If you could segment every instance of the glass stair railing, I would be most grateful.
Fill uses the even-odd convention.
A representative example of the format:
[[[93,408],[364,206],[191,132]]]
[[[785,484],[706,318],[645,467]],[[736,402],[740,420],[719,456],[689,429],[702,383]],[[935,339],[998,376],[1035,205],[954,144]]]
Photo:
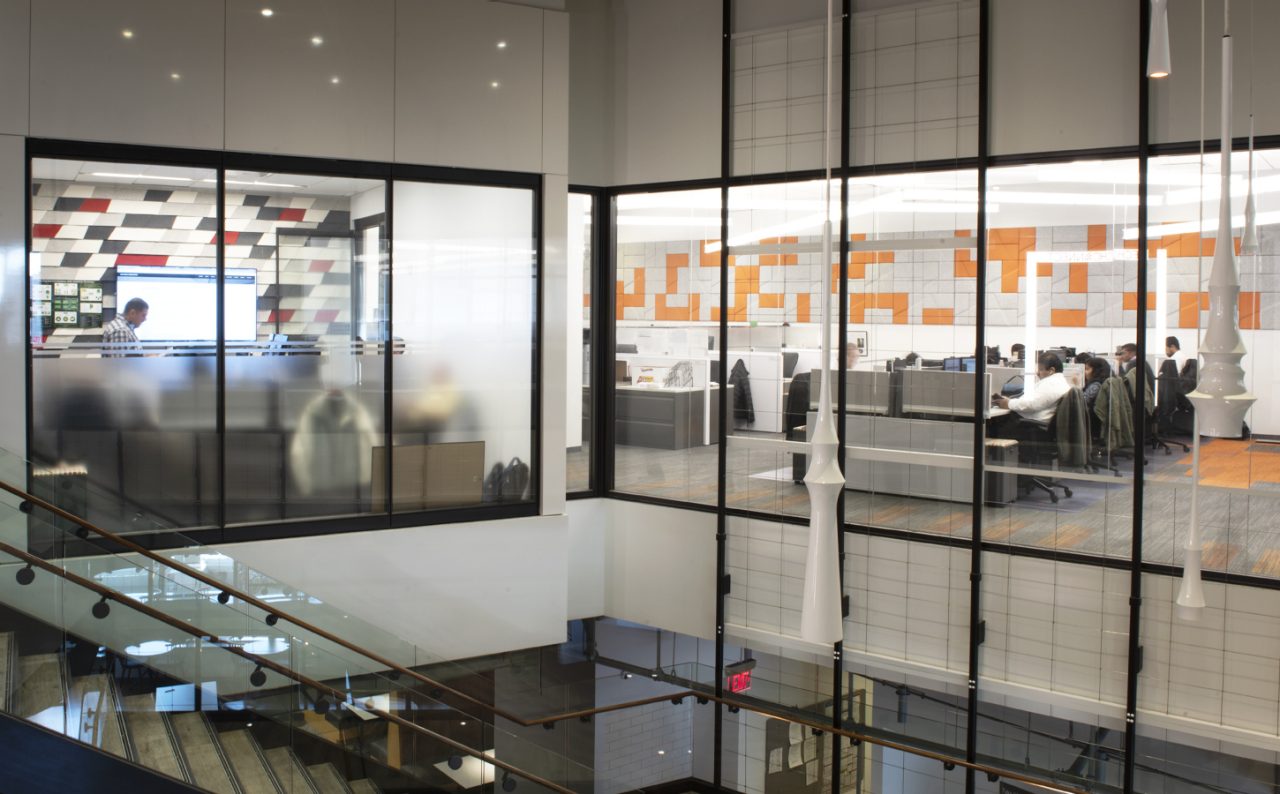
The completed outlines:
[[[324,791],[320,781],[331,778],[311,748],[319,741],[341,750],[343,763],[324,762],[345,773],[359,760],[375,783],[382,778],[445,790],[501,782],[504,790],[522,780],[556,791],[640,791],[636,776],[614,781],[578,745],[595,741],[588,723],[593,717],[691,697],[699,703],[723,702],[732,720],[742,711],[830,733],[830,715],[798,710],[806,695],[778,686],[795,704],[714,696],[714,666],[691,667],[680,690],[610,702],[592,690],[549,684],[528,670],[512,669],[500,699],[489,675],[464,662],[446,660],[202,544],[136,504],[121,508],[121,499],[73,467],[42,469],[0,450],[0,596],[11,611],[61,629],[70,648],[92,647],[124,671],[142,671],[180,688],[183,711],[166,712],[117,679],[117,695],[94,700],[116,706],[130,759],[184,780],[192,763],[185,752],[167,753],[163,743],[144,742],[146,762],[132,742],[132,724],[162,724],[170,737],[177,736],[176,720],[193,743],[201,736],[200,719],[177,715],[200,712],[217,742],[194,754],[209,769],[226,768],[233,779],[262,777],[255,763],[240,772],[228,758],[228,742],[239,757],[261,758],[274,783]],[[840,732],[849,739],[935,760],[963,772],[962,744],[912,746],[908,737],[877,733],[865,726]],[[1035,772],[974,765],[979,771],[1063,791],[1076,791]],[[70,712],[64,707],[56,729],[76,739]],[[240,717],[246,734],[221,740]],[[99,527],[77,513],[115,522]],[[37,592],[55,579],[60,593]],[[13,484],[24,480],[38,485],[31,491]],[[93,617],[105,607],[111,620]],[[693,738],[682,751],[694,753]]]

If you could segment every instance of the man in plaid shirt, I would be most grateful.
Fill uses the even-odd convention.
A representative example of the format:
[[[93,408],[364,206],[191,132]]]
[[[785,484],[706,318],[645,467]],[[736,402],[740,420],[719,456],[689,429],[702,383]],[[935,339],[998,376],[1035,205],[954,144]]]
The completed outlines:
[[[149,305],[143,299],[135,297],[126,302],[123,312],[117,313],[116,317],[103,328],[103,357],[116,357],[130,355],[138,355],[143,348],[136,334],[136,329],[147,320]]]

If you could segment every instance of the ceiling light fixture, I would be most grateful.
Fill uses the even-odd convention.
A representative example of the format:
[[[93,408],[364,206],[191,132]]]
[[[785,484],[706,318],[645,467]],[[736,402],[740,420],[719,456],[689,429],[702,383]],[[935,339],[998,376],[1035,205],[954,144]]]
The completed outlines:
[[[336,85],[340,83],[340,79],[338,76],[334,76],[330,78],[330,83],[334,85]]]
[[[507,42],[504,40],[498,41],[496,45],[499,50],[507,48]]]
[[[324,41],[323,37],[316,35],[310,38],[311,44],[316,47],[323,45]]]
[[[264,17],[273,17],[274,13],[273,9],[266,7],[261,9],[261,15]]]
[[[135,33],[130,29],[124,29],[121,33],[122,37],[126,39],[132,39]]]
[[[181,74],[176,72],[170,73],[170,78],[175,81],[180,80],[181,78]]]
[[[1151,13],[1148,48],[1147,77],[1156,79],[1168,77],[1171,72],[1171,59],[1168,18],[1168,0],[1151,0]]]
[[[493,89],[497,89],[501,86],[500,85],[499,81],[494,80],[496,81],[491,81],[490,86]]]
[[[131,173],[94,172],[89,175],[96,177],[126,179],[152,180],[159,181],[175,181],[188,182],[193,181],[191,177],[151,175]]]

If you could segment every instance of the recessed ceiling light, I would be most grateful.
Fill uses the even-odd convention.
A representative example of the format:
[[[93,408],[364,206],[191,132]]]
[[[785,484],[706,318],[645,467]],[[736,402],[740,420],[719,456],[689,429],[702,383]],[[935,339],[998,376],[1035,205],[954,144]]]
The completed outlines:
[[[270,17],[274,15],[273,9],[267,7],[261,9],[261,15],[265,17]]]
[[[121,31],[122,38],[130,39],[134,37],[134,32],[130,29],[125,29]]]
[[[493,89],[497,89],[501,86],[500,85],[499,81],[491,81],[490,86]]]
[[[323,37],[316,35],[311,37],[310,41],[312,45],[318,47],[323,45],[324,41]]]
[[[331,85],[332,84],[336,85],[340,83],[340,79],[338,76],[334,76],[330,78]]]
[[[174,72],[170,74],[170,78],[175,81],[182,79],[180,73]]]
[[[665,750],[658,750],[657,753],[660,757],[661,756],[665,755]]]
[[[496,45],[498,49],[505,49],[507,46],[507,42],[504,40],[498,41]]]

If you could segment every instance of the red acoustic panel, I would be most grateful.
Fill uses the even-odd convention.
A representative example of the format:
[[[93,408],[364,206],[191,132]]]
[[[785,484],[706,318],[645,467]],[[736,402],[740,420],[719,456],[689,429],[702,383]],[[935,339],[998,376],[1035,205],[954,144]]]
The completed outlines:
[[[102,213],[108,211],[111,200],[106,198],[92,198],[88,199],[84,199],[78,211],[85,212],[93,212]]]
[[[168,255],[120,254],[116,256],[115,266],[154,266],[161,267],[167,265]]]
[[[61,224],[34,224],[32,228],[32,238],[54,238],[62,227]]]
[[[299,208],[289,208],[281,210],[279,220],[284,221],[290,221],[299,222],[304,220],[305,213],[305,209]]]
[[[313,260],[309,266],[309,272],[318,272],[325,273],[329,272],[335,263],[335,260]]]

